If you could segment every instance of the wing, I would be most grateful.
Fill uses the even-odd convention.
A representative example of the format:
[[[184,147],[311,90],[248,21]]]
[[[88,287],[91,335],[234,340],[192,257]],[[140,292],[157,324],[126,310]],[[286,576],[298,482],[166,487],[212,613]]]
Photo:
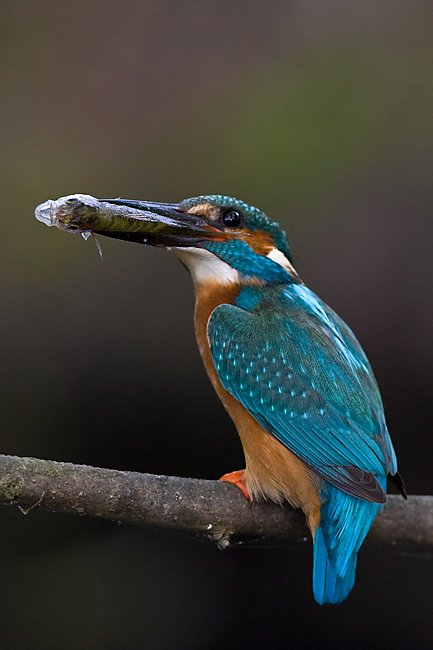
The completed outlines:
[[[385,424],[380,395],[369,364],[355,337],[343,322],[311,292],[307,294],[314,307],[310,307],[287,289],[276,298],[256,304],[252,311],[233,305],[221,305],[214,310],[208,324],[208,334],[213,360],[221,383],[249,412],[262,426],[330,483],[351,494],[371,501],[384,502],[385,496],[374,475],[394,470],[395,457]]]

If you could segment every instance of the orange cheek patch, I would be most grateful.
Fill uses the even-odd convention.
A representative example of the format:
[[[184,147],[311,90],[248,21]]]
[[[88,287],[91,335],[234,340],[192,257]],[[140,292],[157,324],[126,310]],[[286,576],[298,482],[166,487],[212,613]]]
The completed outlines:
[[[249,245],[256,254],[266,256],[275,246],[272,236],[270,234],[263,231],[255,231],[245,227],[243,230],[237,232],[237,238],[242,240]]]
[[[266,256],[275,246],[272,236],[264,231],[257,231],[246,227],[240,230],[226,228],[220,231],[220,235],[217,239],[238,239],[243,241],[249,245],[256,254]],[[205,217],[212,221],[215,220],[219,213],[218,208],[209,203],[204,203],[193,207],[188,210],[188,213]]]

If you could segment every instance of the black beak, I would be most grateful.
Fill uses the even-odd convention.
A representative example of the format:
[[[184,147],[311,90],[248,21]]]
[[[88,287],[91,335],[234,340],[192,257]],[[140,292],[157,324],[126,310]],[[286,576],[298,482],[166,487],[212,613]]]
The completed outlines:
[[[137,230],[94,230],[99,234],[122,240],[162,247],[181,246],[193,246],[206,239],[223,239],[224,235],[222,231],[212,226],[201,216],[189,213],[180,204],[173,204],[119,199],[101,199],[100,202],[107,205],[123,206],[132,210],[129,216],[131,220],[140,222],[144,225],[137,224]]]

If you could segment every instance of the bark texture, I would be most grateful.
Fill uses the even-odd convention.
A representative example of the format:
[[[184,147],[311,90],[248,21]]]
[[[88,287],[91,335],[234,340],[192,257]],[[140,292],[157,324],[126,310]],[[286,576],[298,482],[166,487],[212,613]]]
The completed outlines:
[[[283,538],[291,542],[310,539],[302,512],[287,505],[283,507],[269,503],[255,503],[251,508],[236,486],[217,481],[163,476],[105,469],[44,460],[0,455],[0,504],[18,506],[26,514],[36,506],[56,512],[103,518],[126,523],[143,524],[163,528],[173,528],[209,535],[222,546],[229,545],[231,535],[254,537],[266,536]],[[368,536],[367,540],[389,544],[412,544],[433,545],[433,496],[410,496],[406,502],[401,497],[390,495],[382,514],[378,515]]]

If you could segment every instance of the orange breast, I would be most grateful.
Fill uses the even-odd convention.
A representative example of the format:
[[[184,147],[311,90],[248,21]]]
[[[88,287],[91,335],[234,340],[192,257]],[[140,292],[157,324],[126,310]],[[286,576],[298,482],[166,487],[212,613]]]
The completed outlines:
[[[248,412],[239,401],[224,389],[218,377],[212,358],[207,333],[207,325],[212,311],[220,304],[232,303],[238,294],[240,289],[238,285],[232,284],[223,286],[206,284],[205,286],[196,286],[195,333],[200,352],[208,374],[217,393],[236,426],[242,443],[246,462],[245,480],[248,491],[256,498],[263,498],[278,502],[287,500],[295,507],[301,507],[305,512],[308,524],[313,535],[320,522],[319,479],[305,463],[298,458],[262,427]]]

